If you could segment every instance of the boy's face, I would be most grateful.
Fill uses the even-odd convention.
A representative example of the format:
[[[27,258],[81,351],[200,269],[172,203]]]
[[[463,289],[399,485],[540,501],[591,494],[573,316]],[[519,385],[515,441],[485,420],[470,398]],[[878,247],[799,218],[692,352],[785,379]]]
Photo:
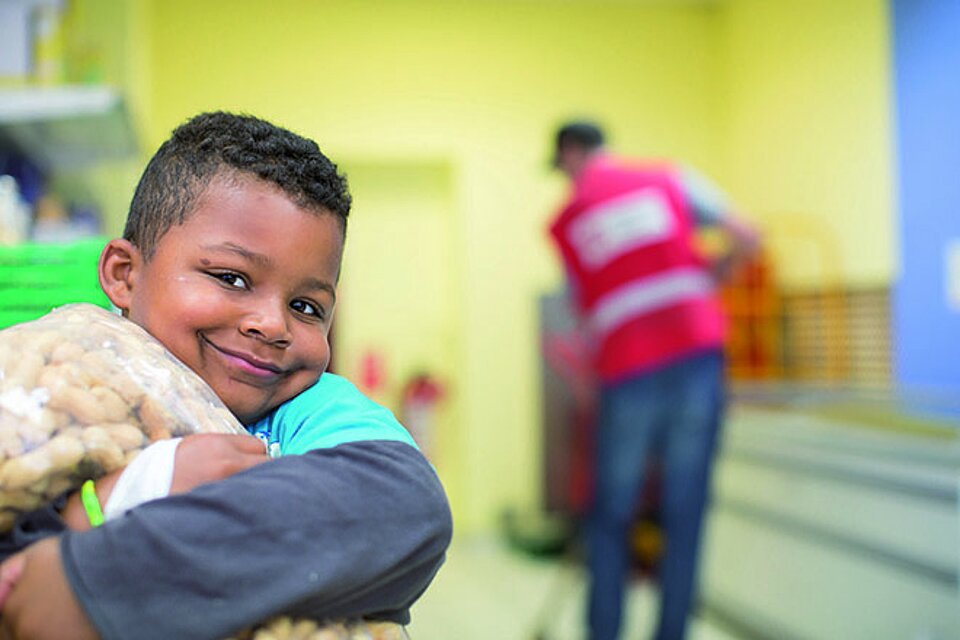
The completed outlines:
[[[251,177],[234,180],[215,179],[199,199],[195,212],[181,225],[172,227],[161,237],[153,257],[146,263],[135,249],[128,268],[111,269],[109,244],[101,261],[101,277],[110,296],[110,275],[122,273],[124,282],[113,288],[113,302],[203,378],[241,421],[248,424],[315,383],[329,362],[328,334],[335,304],[335,291],[342,251],[342,233],[334,214],[315,214],[297,207],[280,189]]]

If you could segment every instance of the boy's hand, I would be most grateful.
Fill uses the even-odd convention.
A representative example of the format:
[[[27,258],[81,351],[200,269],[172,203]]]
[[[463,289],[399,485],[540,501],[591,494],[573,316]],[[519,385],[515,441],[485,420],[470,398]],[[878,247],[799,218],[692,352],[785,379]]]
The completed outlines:
[[[171,494],[188,491],[204,483],[220,480],[269,460],[264,443],[258,437],[247,435],[210,434],[194,434],[183,438],[176,450],[174,473],[170,490]]]
[[[25,561],[25,554],[22,552],[10,557],[0,565],[0,609],[1,611],[7,598],[22,574],[23,568]]]
[[[24,552],[8,559],[2,566],[0,575],[13,577],[14,583],[0,610],[0,640],[28,639],[33,640],[96,640],[98,635],[76,599],[68,583],[61,564],[58,538],[52,537],[32,545]]]

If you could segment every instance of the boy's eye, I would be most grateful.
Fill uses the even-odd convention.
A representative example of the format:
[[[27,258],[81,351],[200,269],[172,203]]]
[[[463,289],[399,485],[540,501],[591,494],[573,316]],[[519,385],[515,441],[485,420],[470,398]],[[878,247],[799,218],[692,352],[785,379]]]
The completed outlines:
[[[307,300],[299,299],[290,302],[290,307],[299,313],[306,315],[314,316],[320,319],[324,318],[323,310],[317,305]]]
[[[243,276],[230,272],[220,273],[213,274],[214,277],[223,283],[233,288],[241,289],[245,289],[249,288],[247,283]]]

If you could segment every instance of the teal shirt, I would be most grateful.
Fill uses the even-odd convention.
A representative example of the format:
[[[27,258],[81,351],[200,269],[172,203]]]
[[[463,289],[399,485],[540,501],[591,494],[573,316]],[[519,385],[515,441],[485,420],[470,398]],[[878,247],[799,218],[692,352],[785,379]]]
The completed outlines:
[[[315,449],[334,447],[342,443],[371,440],[383,440],[402,441],[416,447],[415,441],[390,411],[366,397],[347,379],[331,373],[324,373],[314,385],[281,405],[256,423],[247,427],[248,431],[266,441],[271,456],[302,454]]]

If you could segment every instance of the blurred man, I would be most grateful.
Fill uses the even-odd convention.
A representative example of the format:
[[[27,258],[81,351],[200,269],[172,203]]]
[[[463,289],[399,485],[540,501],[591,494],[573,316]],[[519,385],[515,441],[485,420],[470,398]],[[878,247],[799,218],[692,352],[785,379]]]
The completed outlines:
[[[606,152],[602,128],[591,122],[571,122],[556,131],[554,165],[572,181],[570,197],[549,228],[562,259],[599,393],[594,469],[594,493],[587,521],[586,538],[590,576],[588,619],[591,640],[615,640],[620,630],[622,602],[630,565],[628,536],[651,456],[659,457],[663,489],[661,509],[666,545],[659,572],[660,610],[656,639],[682,639],[695,590],[699,546],[712,460],[725,402],[723,345],[725,323],[716,289],[738,263],[750,256],[757,246],[757,233],[735,213],[721,192],[692,170],[668,163],[627,161]],[[725,233],[727,251],[711,260],[700,254],[693,241],[699,226],[712,226]]]

